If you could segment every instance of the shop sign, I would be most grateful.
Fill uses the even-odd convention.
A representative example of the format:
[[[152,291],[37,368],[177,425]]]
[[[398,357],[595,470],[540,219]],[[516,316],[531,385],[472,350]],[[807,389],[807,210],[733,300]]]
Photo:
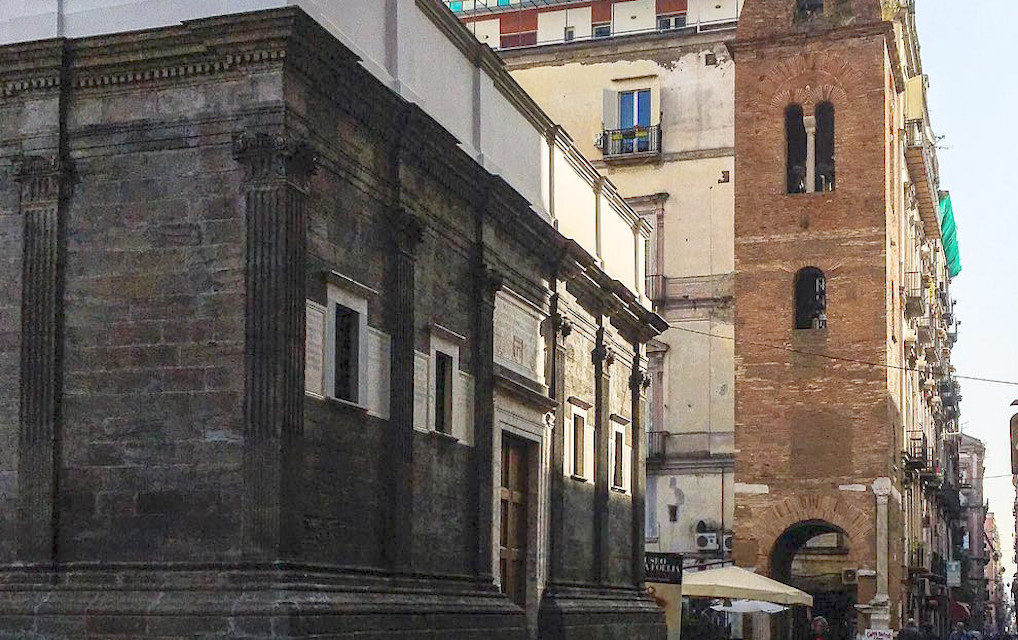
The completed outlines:
[[[648,582],[682,584],[683,566],[683,555],[676,553],[645,552],[645,577]]]

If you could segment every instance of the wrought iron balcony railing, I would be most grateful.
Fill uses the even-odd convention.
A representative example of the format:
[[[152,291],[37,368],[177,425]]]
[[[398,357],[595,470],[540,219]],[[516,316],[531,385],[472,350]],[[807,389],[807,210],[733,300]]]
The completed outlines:
[[[604,130],[598,140],[598,147],[602,152],[605,158],[617,158],[660,154],[662,138],[661,129],[659,125],[643,127],[635,127],[623,129]]]

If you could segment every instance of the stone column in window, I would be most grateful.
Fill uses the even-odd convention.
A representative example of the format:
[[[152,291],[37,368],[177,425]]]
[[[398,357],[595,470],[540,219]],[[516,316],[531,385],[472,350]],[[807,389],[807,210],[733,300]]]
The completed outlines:
[[[396,210],[391,221],[393,245],[391,260],[390,330],[391,334],[390,402],[389,419],[386,425],[384,478],[386,493],[384,540],[382,547],[387,567],[394,570],[409,570],[412,563],[413,503],[413,429],[416,296],[415,270],[417,250],[423,237],[423,224],[416,218],[403,210]]]
[[[597,342],[592,354],[595,378],[595,448],[593,473],[595,482],[594,541],[595,577],[598,583],[605,583],[609,577],[609,517],[608,510],[609,488],[609,453],[611,398],[610,390],[611,368],[615,356],[607,341],[606,327],[609,319],[602,316],[601,324],[597,331]]]
[[[553,584],[562,574],[562,562],[566,552],[564,522],[564,482],[567,471],[564,466],[566,445],[565,432],[571,425],[567,409],[565,388],[566,348],[565,340],[571,333],[573,328],[571,322],[562,315],[561,293],[565,287],[564,281],[554,280],[557,291],[552,297],[551,304],[552,331],[550,336],[551,354],[550,389],[556,404],[551,440],[550,537],[549,583]]]
[[[645,549],[645,469],[646,465],[645,444],[645,424],[647,413],[647,405],[644,394],[650,383],[650,378],[641,366],[641,350],[638,342],[633,354],[632,373],[629,381],[632,419],[631,426],[631,447],[630,484],[632,503],[632,582],[634,586],[642,588],[644,583],[645,565],[644,561]]]
[[[22,295],[20,384],[19,481],[19,561],[42,562],[55,560],[56,531],[55,502],[59,469],[59,400],[61,389],[62,279],[60,271],[62,246],[62,196],[71,177],[70,167],[56,156],[23,157],[17,168],[15,178],[20,183],[21,213],[23,220]]]
[[[491,581],[494,561],[493,530],[493,502],[495,498],[493,467],[493,452],[495,428],[494,391],[494,315],[496,294],[503,287],[503,277],[499,272],[480,262],[476,276],[476,294],[474,333],[474,417],[475,433],[474,456],[474,471],[476,494],[477,545],[475,563],[475,572],[478,578],[485,582]]]
[[[297,503],[296,473],[303,418],[305,287],[305,223],[310,178],[315,169],[315,158],[309,146],[279,133],[247,132],[236,138],[234,152],[245,173],[244,192],[246,215],[245,391],[244,400],[244,552],[257,559],[275,559],[288,556],[296,547],[300,518],[285,512]]]
[[[814,115],[803,116],[804,127],[806,132],[807,143],[805,191],[812,194],[815,190],[816,162],[816,119]]]

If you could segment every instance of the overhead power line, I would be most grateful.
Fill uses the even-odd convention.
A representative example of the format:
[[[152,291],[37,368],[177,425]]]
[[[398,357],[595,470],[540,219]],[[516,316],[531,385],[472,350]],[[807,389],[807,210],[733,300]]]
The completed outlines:
[[[857,359],[805,351],[782,345],[771,344],[745,340],[745,344],[800,354],[824,359],[868,366],[877,368],[924,373],[919,369],[895,365],[871,362]],[[1010,381],[983,377],[951,374],[956,379],[1018,387],[1018,381]],[[671,328],[690,333],[717,339],[735,341],[734,337],[720,335],[679,326],[671,325]]]

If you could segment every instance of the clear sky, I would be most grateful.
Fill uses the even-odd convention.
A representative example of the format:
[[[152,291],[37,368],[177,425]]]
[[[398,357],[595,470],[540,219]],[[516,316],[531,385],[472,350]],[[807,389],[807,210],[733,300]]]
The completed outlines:
[[[1018,381],[1018,250],[1018,221],[1013,204],[1018,183],[1018,124],[1013,119],[1018,111],[1018,4],[1014,0],[916,0],[924,70],[931,80],[930,107],[934,131],[944,137],[940,151],[941,187],[951,191],[958,226],[963,272],[952,282],[952,293],[959,303],[956,312],[962,323],[952,359],[960,374]],[[986,475],[1010,474],[1008,422],[1015,409],[1008,405],[1018,397],[1018,388],[962,380],[962,430],[985,441],[987,448]],[[986,479],[985,486],[991,509],[997,516],[1009,581],[1014,571],[1014,489],[1009,477]]]

